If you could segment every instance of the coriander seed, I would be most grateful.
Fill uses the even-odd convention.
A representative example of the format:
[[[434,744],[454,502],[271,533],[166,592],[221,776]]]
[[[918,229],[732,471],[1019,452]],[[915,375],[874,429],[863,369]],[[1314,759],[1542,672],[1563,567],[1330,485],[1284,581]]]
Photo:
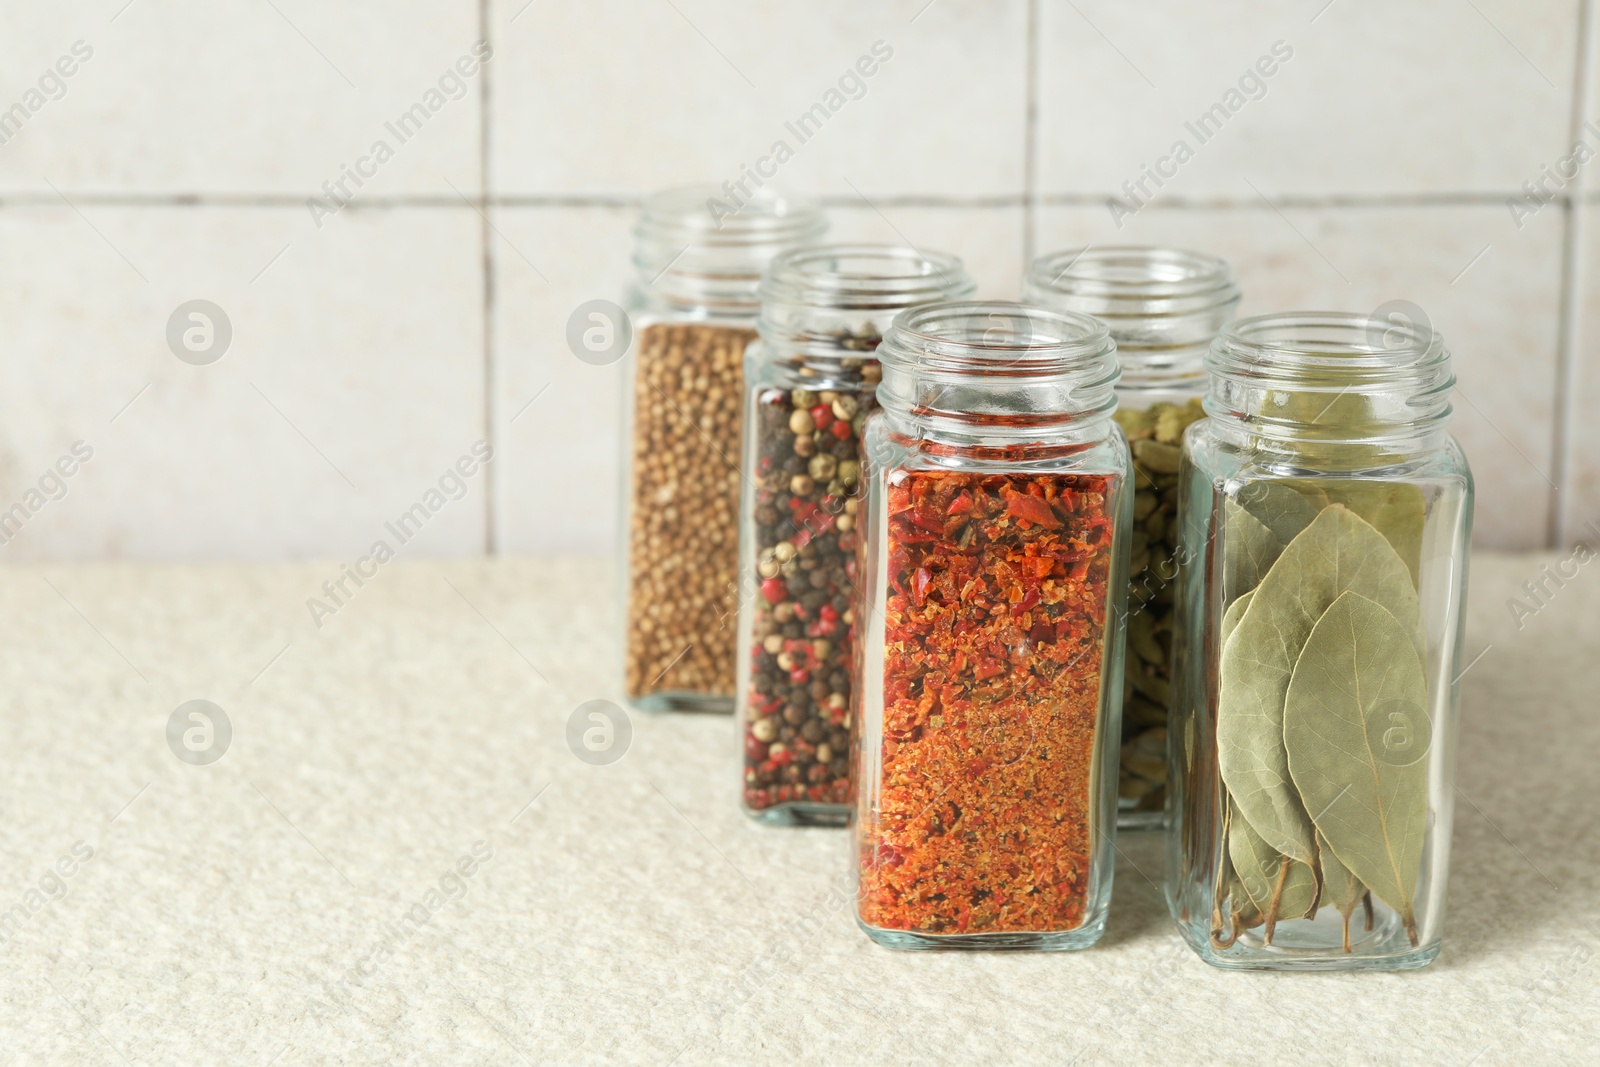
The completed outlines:
[[[715,217],[708,207],[721,193],[715,189],[689,188],[659,193],[646,201],[635,230],[637,275],[629,296],[629,310],[636,331],[632,352],[626,505],[624,691],[636,705],[647,709],[730,710],[738,673],[735,634],[742,577],[737,551],[744,351],[754,338],[760,273],[773,254],[819,237],[826,224],[816,207],[766,193],[747,201],[733,217]],[[774,580],[779,566],[770,558],[750,566],[758,580]]]

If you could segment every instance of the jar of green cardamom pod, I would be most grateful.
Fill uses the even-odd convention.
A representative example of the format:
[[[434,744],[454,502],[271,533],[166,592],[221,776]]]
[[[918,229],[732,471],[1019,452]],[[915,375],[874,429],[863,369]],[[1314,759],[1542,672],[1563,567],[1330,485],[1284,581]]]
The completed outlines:
[[[1352,314],[1292,313],[1241,319],[1226,328],[1206,359],[1212,379],[1204,420],[1186,432],[1180,476],[1178,605],[1176,609],[1168,901],[1182,934],[1205,960],[1220,967],[1319,970],[1416,968],[1439,953],[1451,829],[1464,590],[1474,490],[1467,461],[1446,428],[1454,379],[1441,337],[1431,330]]]
[[[1130,442],[1134,458],[1135,496],[1131,562],[1118,793],[1119,829],[1158,829],[1167,800],[1167,755],[1172,643],[1171,620],[1175,596],[1179,445],[1185,429],[1204,415],[1200,404],[1208,382],[1203,363],[1209,345],[1237,309],[1242,295],[1226,262],[1216,257],[1178,249],[1136,246],[1106,246],[1043,255],[1033,263],[1025,282],[1025,300],[1042,306],[1091,314],[1106,324],[1116,345],[1120,370],[1115,417]]]

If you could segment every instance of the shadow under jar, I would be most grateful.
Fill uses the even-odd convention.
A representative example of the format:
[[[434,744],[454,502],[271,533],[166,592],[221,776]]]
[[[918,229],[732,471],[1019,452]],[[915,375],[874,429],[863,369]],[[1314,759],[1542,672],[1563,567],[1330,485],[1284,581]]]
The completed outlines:
[[[1317,970],[1400,969],[1426,966],[1439,952],[1453,810],[1459,666],[1473,489],[1466,458],[1446,430],[1454,379],[1441,337],[1431,330],[1339,313],[1294,313],[1242,319],[1226,328],[1207,360],[1213,379],[1205,420],[1186,434],[1182,481],[1177,671],[1171,756],[1175,803],[1169,833],[1168,901],[1180,931],[1202,958],[1219,967]]]
[[[1106,246],[1052,253],[1035,260],[1025,280],[1024,299],[1040,306],[1091,314],[1106,324],[1116,345],[1121,372],[1115,417],[1130,442],[1135,474],[1127,633],[1128,656],[1123,691],[1118,824],[1121,829],[1156,829],[1162,825],[1167,798],[1167,757],[1172,645],[1172,616],[1175,598],[1179,448],[1185,429],[1205,415],[1200,404],[1208,383],[1203,361],[1213,339],[1236,311],[1242,297],[1227,263],[1216,257],[1177,249],[1135,246]]]
[[[1116,352],[1104,326],[1090,317],[1010,303],[940,304],[899,315],[881,346],[880,410],[867,422],[865,524],[857,605],[856,808],[853,826],[858,922],[874,941],[895,948],[1086,948],[1103,933],[1111,891],[1131,470],[1127,445],[1113,422]]]
[[[976,286],[956,257],[890,246],[840,245],[793,250],[774,259],[762,284],[759,339],[746,354],[745,479],[741,521],[741,589],[738,709],[743,756],[742,797],[746,813],[772,823],[844,825],[849,815],[850,765],[848,744],[860,488],[860,436],[882,375],[874,352],[894,316],[908,307],[971,296]]]
[[[635,231],[634,278],[626,306],[635,327],[625,439],[623,674],[627,699],[640,709],[731,712],[734,700],[737,663],[739,461],[745,349],[754,338],[761,273],[777,253],[819,239],[827,225],[818,207],[763,191],[731,215],[711,212],[723,194],[713,187],[663,191],[645,200]]]

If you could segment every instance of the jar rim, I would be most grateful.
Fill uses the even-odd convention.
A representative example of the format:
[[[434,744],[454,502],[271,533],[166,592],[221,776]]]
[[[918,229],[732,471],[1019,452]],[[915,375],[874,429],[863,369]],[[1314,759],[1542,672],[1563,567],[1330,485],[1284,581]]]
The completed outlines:
[[[1322,311],[1291,311],[1248,317],[1229,324],[1214,342],[1204,364],[1212,379],[1204,410],[1222,425],[1246,433],[1259,442],[1276,442],[1292,449],[1296,442],[1314,440],[1326,443],[1377,444],[1427,438],[1443,427],[1452,415],[1451,395],[1456,381],[1442,336],[1427,325],[1401,324],[1368,314]],[[1295,397],[1316,397],[1308,404],[1296,403]]]
[[[959,257],[946,253],[894,245],[844,243],[808,246],[783,252],[771,261],[761,284],[762,304],[781,302],[820,308],[889,310],[969,295],[977,288]]]
[[[883,372],[877,396],[884,410],[935,433],[984,437],[1021,443],[1077,435],[1088,441],[1104,434],[1116,405],[1115,385],[1120,374],[1115,345],[1105,324],[1090,315],[1003,301],[956,301],[925,305],[899,313],[876,352]]]
[[[644,199],[634,229],[635,241],[630,299],[642,306],[657,307],[671,315],[701,317],[753,324],[759,308],[758,291],[763,270],[772,257],[788,249],[816,241],[827,231],[827,220],[817,203],[764,188],[747,197],[731,197],[731,187],[692,185],[660,191]]]
[[[880,360],[920,364],[934,369],[972,373],[1002,373],[1007,367],[1042,374],[1089,366],[1116,353],[1107,325],[1089,314],[1051,309],[1010,301],[953,301],[924,305],[899,313],[879,349]]]
[[[1412,322],[1401,323],[1361,313],[1322,311],[1293,311],[1264,314],[1235,320],[1223,328],[1206,359],[1206,368],[1216,376],[1248,379],[1301,389],[1329,391],[1368,385],[1453,386],[1454,380],[1442,334],[1425,325]]]
[[[1026,283],[1034,295],[1106,301],[1106,315],[1133,314],[1144,316],[1164,314],[1189,314],[1238,302],[1241,294],[1228,262],[1217,256],[1173,247],[1137,245],[1090,245],[1042,255],[1031,264]]]
[[[730,197],[728,190],[707,184],[673,187],[652,194],[643,200],[634,233],[639,240],[690,241],[699,246],[730,249],[779,243],[786,245],[817,239],[826,230],[826,221],[820,206],[810,199],[793,196],[765,187],[746,197]]]

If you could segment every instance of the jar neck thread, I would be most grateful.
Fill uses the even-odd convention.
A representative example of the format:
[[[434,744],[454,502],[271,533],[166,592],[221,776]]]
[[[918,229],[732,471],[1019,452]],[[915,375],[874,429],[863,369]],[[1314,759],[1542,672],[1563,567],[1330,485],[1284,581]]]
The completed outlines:
[[[1204,407],[1221,432],[1250,448],[1339,465],[1379,465],[1440,446],[1445,439],[1455,378],[1441,335],[1424,326],[1404,325],[1356,314],[1307,312],[1266,315],[1236,321],[1222,332],[1205,361],[1213,380]]]
[[[630,302],[640,309],[681,318],[749,322],[757,316],[761,275],[772,258],[785,250],[820,239],[828,222],[815,204],[764,190],[732,209],[720,189],[693,186],[660,192],[645,200],[635,227],[634,278],[630,287]]]
[[[1242,296],[1228,264],[1220,258],[1179,249],[1138,246],[1088,247],[1044,255],[1032,263],[1024,285],[1024,300],[1046,307],[1092,315],[1104,322],[1116,344],[1123,375],[1117,389],[1124,393],[1153,390],[1201,393],[1205,384],[1204,358],[1212,340],[1236,311]]]
[[[877,393],[880,404],[902,427],[922,435],[995,444],[1099,440],[1109,434],[1117,379],[1116,349],[1105,326],[1090,316],[1003,302],[955,302],[909,310],[897,317],[878,352],[884,376]]]
[[[774,258],[760,287],[761,311],[758,324],[763,359],[827,374],[844,363],[859,367],[863,360],[871,359],[896,315],[910,307],[971,297],[977,288],[959,258],[944,253],[919,251],[908,247],[865,245],[831,245],[796,249]]]

